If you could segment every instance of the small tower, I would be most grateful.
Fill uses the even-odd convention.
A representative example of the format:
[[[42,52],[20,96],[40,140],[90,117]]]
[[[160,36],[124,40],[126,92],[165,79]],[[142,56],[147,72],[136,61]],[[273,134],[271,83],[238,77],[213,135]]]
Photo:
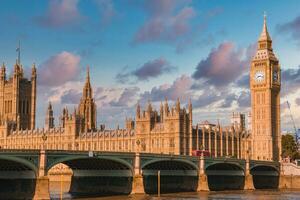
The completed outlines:
[[[179,113],[180,111],[180,102],[179,98],[177,98],[176,105],[176,112]]]
[[[164,118],[163,117],[163,111],[164,113],[163,108],[163,104],[161,101],[160,108],[160,122],[163,122]]]
[[[50,129],[54,128],[54,119],[52,105],[50,101],[49,103],[46,114],[45,123],[45,127],[47,130]]]
[[[137,103],[136,112],[136,119],[139,119],[140,118],[141,110],[139,102]]]
[[[3,85],[6,80],[6,68],[4,62],[1,67],[0,76],[0,81]]]
[[[168,101],[166,97],[165,99],[164,112],[164,119],[168,116],[169,110]]]
[[[30,129],[35,129],[36,112],[36,89],[37,77],[37,73],[35,63],[34,63],[32,67],[31,80],[31,108],[30,125]]]
[[[86,81],[83,90],[83,94],[79,104],[78,109],[79,114],[84,120],[84,130],[87,131],[95,130],[96,128],[96,114],[97,116],[96,109],[96,105],[93,98],[93,94],[91,85],[90,80],[90,78],[89,67],[87,67]]]

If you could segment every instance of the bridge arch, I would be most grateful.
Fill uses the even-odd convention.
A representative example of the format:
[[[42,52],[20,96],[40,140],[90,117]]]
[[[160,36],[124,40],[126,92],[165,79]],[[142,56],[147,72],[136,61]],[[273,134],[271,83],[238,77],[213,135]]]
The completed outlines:
[[[180,163],[185,164],[196,170],[198,170],[198,166],[194,163],[188,160],[184,159],[173,159],[169,158],[171,159],[163,158],[165,159],[154,159],[149,161],[142,164],[141,167],[142,169],[149,165],[152,165],[153,163],[164,162],[168,162],[166,161]]]
[[[33,163],[28,160],[26,160],[26,159],[13,156],[6,156],[0,155],[0,161],[3,160],[14,162],[14,163],[22,165],[33,171],[36,177],[38,170],[38,166],[37,166]]]
[[[70,188],[69,192],[75,196],[95,196],[93,195],[101,196],[115,194],[130,194],[132,186],[133,172],[133,168],[131,164],[125,160],[116,157],[110,156],[97,156],[91,157],[80,155],[76,155],[72,156],[67,156],[59,158],[50,163],[47,168],[47,171],[57,164],[62,163],[66,165],[73,170],[73,174],[71,180]]]
[[[143,175],[145,192],[150,194],[157,193],[157,189],[158,171],[160,171],[160,180],[161,192],[164,193],[186,191],[196,191],[197,187],[198,179],[198,166],[192,162],[187,160],[179,159],[173,159],[164,158],[160,159],[154,159],[150,161],[143,163],[141,167]]]
[[[280,173],[278,169],[276,167],[268,165],[260,164],[256,165],[255,165],[250,168],[250,174],[252,175],[253,179],[253,184],[256,189],[274,189],[278,188],[279,183],[279,179]]]
[[[56,159],[47,166],[47,171],[53,167],[54,166],[60,163],[66,163],[72,161],[80,160],[85,159],[94,160],[96,159],[100,161],[100,160],[105,161],[110,161],[118,163],[125,166],[129,169],[130,169],[133,174],[133,167],[130,163],[125,161],[125,160],[111,156],[110,157],[106,156],[105,157],[100,156],[90,157],[79,155],[75,155],[77,156],[68,156]]]
[[[205,169],[208,180],[208,183],[209,189],[213,191],[222,190],[236,190],[243,189],[244,187],[245,174],[244,170],[242,166],[238,164],[230,162],[218,162],[207,165]]]
[[[16,199],[20,197],[28,198],[29,199],[33,198],[35,190],[36,180],[38,169],[36,165],[31,161],[24,158],[13,156],[8,156],[0,155],[0,194],[1,198],[6,199]]]

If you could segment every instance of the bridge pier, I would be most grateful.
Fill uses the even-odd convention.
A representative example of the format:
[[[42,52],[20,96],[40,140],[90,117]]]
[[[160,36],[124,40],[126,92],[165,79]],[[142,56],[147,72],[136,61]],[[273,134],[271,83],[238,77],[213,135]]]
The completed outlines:
[[[49,183],[49,179],[46,175],[46,155],[45,150],[41,150],[40,152],[39,165],[39,170],[37,176],[35,189],[35,193],[33,199],[36,200],[50,200]]]
[[[246,159],[245,175],[245,179],[244,190],[254,190],[255,188],[253,182],[253,177],[250,172],[250,163],[249,159]]]
[[[206,174],[205,173],[205,161],[203,155],[201,155],[199,162],[198,180],[198,184],[197,191],[209,191],[208,183],[208,179]]]
[[[34,200],[50,200],[49,185],[49,178],[46,176],[42,176],[44,177],[38,177],[36,181],[35,192],[33,199]]]
[[[134,170],[132,184],[132,189],[131,194],[145,194],[145,193],[144,185],[143,176],[141,172],[140,154],[138,153],[135,154],[134,166]]]

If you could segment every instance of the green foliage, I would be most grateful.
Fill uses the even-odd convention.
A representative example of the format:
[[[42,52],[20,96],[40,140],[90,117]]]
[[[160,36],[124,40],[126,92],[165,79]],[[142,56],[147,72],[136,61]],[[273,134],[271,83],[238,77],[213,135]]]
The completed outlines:
[[[297,144],[296,144],[294,136],[290,134],[285,134],[287,135],[282,135],[282,156],[285,157],[289,157],[294,160],[296,159],[300,159],[300,154],[297,149]]]

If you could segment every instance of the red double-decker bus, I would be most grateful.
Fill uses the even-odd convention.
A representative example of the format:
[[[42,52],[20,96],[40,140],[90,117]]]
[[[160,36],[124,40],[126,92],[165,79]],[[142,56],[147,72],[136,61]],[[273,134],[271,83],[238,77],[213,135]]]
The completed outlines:
[[[192,152],[192,156],[201,156],[203,154],[204,157],[210,157],[210,152],[207,150],[193,150]]]

